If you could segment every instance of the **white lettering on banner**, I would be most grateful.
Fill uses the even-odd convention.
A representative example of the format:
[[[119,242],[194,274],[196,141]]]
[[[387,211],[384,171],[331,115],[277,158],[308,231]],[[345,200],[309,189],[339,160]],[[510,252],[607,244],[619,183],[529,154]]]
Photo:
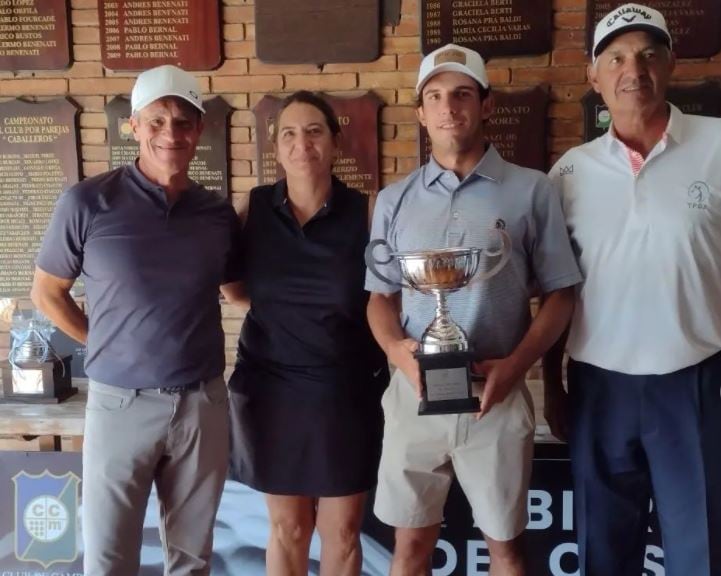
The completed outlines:
[[[572,531],[574,526],[573,519],[573,492],[569,490],[562,491],[562,529],[565,531]]]
[[[487,543],[483,540],[467,540],[466,569],[466,576],[488,576],[488,570],[490,566],[490,557],[487,551]],[[432,570],[432,576],[451,576],[457,574],[458,562],[458,555],[455,549],[451,543],[443,539],[439,539],[436,547],[444,552],[445,556],[445,561],[443,565]]]
[[[482,540],[469,540],[467,543],[467,569],[466,576],[488,576],[490,567],[490,557],[487,551],[488,549],[486,542]],[[483,565],[483,570],[479,570],[479,564]]]
[[[451,543],[443,539],[439,539],[435,548],[442,550],[445,554],[445,565],[442,567],[437,569],[433,569],[433,576],[449,576],[453,574],[458,562],[457,552],[456,551]]]
[[[553,523],[553,516],[550,509],[552,505],[553,501],[552,495],[547,491],[543,490],[529,490],[528,497],[528,503],[529,521],[526,527],[529,530],[544,530],[550,528]],[[563,531],[572,531],[574,526],[573,519],[573,492],[565,489],[562,493],[561,524]]]
[[[644,576],[665,576],[665,567],[662,565],[655,561],[664,559],[664,552],[660,547],[653,545],[648,545],[646,549],[646,554],[644,564]]]
[[[529,520],[526,527],[530,530],[543,530],[552,526],[553,518],[550,509],[552,502],[552,495],[546,491],[538,490],[529,490],[528,497],[528,508]]]
[[[573,572],[566,572],[562,567],[562,559],[567,554],[578,555],[578,548],[576,543],[565,543],[557,546],[553,549],[549,557],[549,568],[553,576],[579,576],[580,572],[577,570]]]
[[[557,545],[550,553],[548,563],[549,572],[551,576],[580,576],[580,570],[568,571],[563,566],[578,566],[578,545],[574,542],[565,542]],[[482,540],[467,540],[467,547],[465,576],[489,576],[490,559],[486,543]],[[436,548],[444,552],[445,558],[443,565],[432,570],[432,576],[451,576],[463,573],[458,564],[458,555],[452,543],[439,538]],[[658,562],[664,559],[663,550],[656,545],[647,545],[645,555],[643,576],[665,576],[665,568]]]

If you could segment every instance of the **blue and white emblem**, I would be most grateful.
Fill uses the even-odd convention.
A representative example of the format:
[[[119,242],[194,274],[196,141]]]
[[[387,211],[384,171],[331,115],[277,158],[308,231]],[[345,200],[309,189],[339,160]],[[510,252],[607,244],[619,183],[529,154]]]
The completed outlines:
[[[78,557],[77,534],[77,518],[79,477],[71,472],[58,476],[46,470],[37,476],[23,471],[15,475],[12,480],[15,486],[15,555],[18,560],[29,562],[37,562],[46,568],[57,562],[72,562]]]

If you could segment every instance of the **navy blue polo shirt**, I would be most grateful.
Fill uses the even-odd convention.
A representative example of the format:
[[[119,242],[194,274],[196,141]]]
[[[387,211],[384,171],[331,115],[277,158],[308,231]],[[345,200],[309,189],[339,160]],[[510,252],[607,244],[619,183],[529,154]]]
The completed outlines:
[[[372,337],[366,319],[367,292],[363,288],[365,269],[363,254],[368,241],[368,198],[333,177],[332,194],[325,205],[303,227],[298,224],[287,201],[287,183],[284,179],[274,185],[255,188],[251,191],[248,214],[243,236],[246,240],[241,250],[245,286],[252,302],[241,331],[239,346],[240,364],[249,363],[281,377],[283,381],[302,388],[305,394],[337,394],[345,390],[368,392],[366,388],[356,385],[359,380],[365,384],[375,381],[372,375],[385,365],[385,358]],[[261,383],[269,387],[268,378]]]
[[[220,284],[238,279],[228,264],[238,260],[232,257],[238,238],[238,220],[230,203],[194,183],[169,207],[163,188],[151,182],[133,164],[82,181],[70,188],[59,197],[36,261],[38,267],[54,276],[70,279],[83,275],[86,289],[89,326],[86,372],[93,380],[124,388],[142,388],[180,386],[221,375],[225,368],[224,341],[218,297]]]

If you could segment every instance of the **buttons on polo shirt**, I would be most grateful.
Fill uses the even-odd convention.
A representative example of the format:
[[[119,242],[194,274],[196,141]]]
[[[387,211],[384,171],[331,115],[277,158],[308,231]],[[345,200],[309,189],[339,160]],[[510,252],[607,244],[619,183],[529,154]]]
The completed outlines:
[[[460,216],[460,214],[457,210],[452,212],[452,218],[456,220],[458,220]]]

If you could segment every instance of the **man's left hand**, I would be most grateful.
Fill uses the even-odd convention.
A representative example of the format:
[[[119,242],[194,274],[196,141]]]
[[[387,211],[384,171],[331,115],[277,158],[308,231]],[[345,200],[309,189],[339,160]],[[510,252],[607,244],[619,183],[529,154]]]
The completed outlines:
[[[524,376],[524,371],[519,369],[518,364],[509,357],[502,359],[492,359],[473,363],[474,372],[483,375],[485,378],[482,395],[480,399],[481,403],[481,408],[476,417],[478,419],[490,411],[495,404],[503,402],[513,387]]]

